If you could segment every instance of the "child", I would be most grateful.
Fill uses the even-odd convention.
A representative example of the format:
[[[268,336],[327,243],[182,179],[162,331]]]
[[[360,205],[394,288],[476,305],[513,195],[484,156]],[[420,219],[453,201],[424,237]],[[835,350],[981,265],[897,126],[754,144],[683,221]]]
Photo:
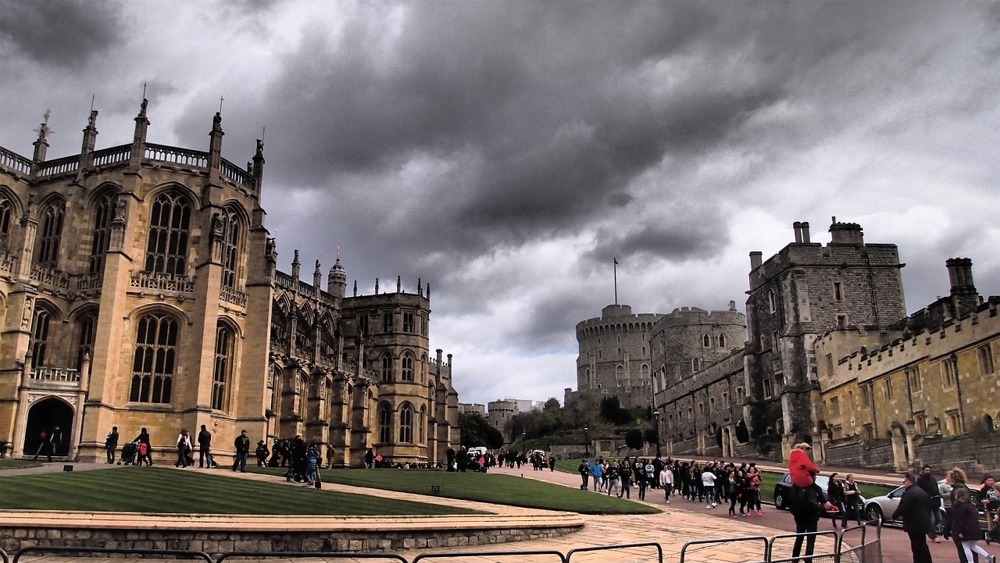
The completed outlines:
[[[965,488],[956,488],[955,493],[955,504],[953,508],[953,518],[952,531],[960,541],[965,553],[966,561],[973,561],[973,551],[988,561],[994,561],[987,551],[976,543],[982,536],[976,507],[972,504],[970,492]]]

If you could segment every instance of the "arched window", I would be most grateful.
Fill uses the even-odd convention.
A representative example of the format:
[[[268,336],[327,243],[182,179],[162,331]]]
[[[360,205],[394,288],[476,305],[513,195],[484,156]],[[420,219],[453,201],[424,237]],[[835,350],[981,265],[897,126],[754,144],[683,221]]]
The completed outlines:
[[[221,217],[223,230],[222,253],[222,264],[223,268],[222,279],[222,286],[239,290],[239,274],[238,270],[240,251],[243,236],[241,223],[237,214],[232,209],[226,209]]]
[[[384,443],[388,443],[392,442],[392,410],[388,405],[383,404],[379,406],[378,413],[379,435],[379,442]]]
[[[417,442],[422,444],[427,442],[426,428],[427,410],[426,404],[421,407],[418,423],[418,429]]]
[[[381,365],[382,380],[386,382],[391,382],[393,379],[393,360],[391,354],[387,353],[382,356],[381,361],[382,367]]]
[[[95,208],[93,235],[88,271],[91,274],[101,274],[103,270],[105,254],[109,247],[111,228],[111,223],[115,206],[114,193],[108,192],[99,197],[96,203]]]
[[[404,404],[401,408],[399,414],[400,418],[399,437],[399,442],[404,443],[413,443],[413,418],[414,414],[413,409],[409,404]]]
[[[11,227],[14,219],[14,208],[10,201],[6,199],[0,199],[0,251],[7,252],[10,248]]]
[[[214,410],[228,410],[227,390],[230,377],[233,352],[233,347],[235,340],[233,330],[221,322],[217,324],[212,396],[211,405]]]
[[[47,365],[47,354],[48,342],[50,335],[50,324],[52,316],[50,312],[41,306],[35,307],[32,324],[32,338],[31,342],[32,364],[37,367],[42,367]]]
[[[79,317],[76,323],[78,338],[77,369],[82,369],[84,355],[92,357],[96,333],[97,316],[96,312],[90,312]]]
[[[707,348],[710,347],[710,338],[708,334],[703,335],[703,347]]]
[[[57,266],[59,249],[65,211],[65,202],[60,200],[47,204],[41,213],[41,225],[36,252],[36,263],[40,266],[51,268]]]
[[[405,352],[402,357],[401,361],[402,365],[402,371],[401,376],[402,380],[411,382],[414,381],[414,361],[413,357],[409,352]]]
[[[191,205],[187,197],[177,190],[170,190],[156,196],[151,209],[149,224],[149,234],[145,264],[145,271],[156,274],[186,275],[186,261],[191,213]]]
[[[719,347],[721,348],[725,348],[726,346],[726,342],[725,335],[721,334],[719,336]]]
[[[176,320],[167,314],[153,313],[145,315],[139,320],[135,347],[130,395],[130,401],[152,403],[169,403],[171,399],[172,380],[175,368],[179,327]]]

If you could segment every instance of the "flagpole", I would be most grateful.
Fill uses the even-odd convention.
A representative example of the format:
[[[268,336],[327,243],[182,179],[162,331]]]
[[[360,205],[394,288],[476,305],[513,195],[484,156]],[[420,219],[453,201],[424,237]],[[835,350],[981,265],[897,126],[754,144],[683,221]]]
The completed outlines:
[[[616,258],[613,262],[614,280],[614,301],[615,305],[618,305],[617,286],[617,267],[618,263]]]

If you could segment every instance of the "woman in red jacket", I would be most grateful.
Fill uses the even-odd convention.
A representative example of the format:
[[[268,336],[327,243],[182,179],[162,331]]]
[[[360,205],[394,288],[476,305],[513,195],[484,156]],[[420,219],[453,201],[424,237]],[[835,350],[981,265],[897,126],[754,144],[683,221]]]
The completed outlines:
[[[815,475],[819,473],[820,469],[815,465],[809,457],[808,453],[812,448],[810,444],[803,442],[795,445],[791,451],[789,461],[789,470],[793,485],[800,488],[804,488],[812,486],[815,482]]]

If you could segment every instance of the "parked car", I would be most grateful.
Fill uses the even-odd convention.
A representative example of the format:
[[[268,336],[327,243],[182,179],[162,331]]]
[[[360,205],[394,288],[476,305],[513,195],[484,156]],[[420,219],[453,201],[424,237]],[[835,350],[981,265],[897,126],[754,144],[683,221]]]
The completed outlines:
[[[792,497],[793,487],[790,473],[786,473],[775,485],[773,497],[774,501],[774,506],[779,509],[790,509],[789,502]],[[825,475],[817,475],[815,481],[821,490],[821,502],[828,502],[827,490],[829,483],[829,477]],[[861,497],[861,503],[865,503],[864,497]]]
[[[864,502],[864,515],[867,520],[874,521],[881,518],[885,524],[898,525],[902,522],[889,520],[897,508],[904,491],[904,487],[900,486],[885,495],[874,497]],[[942,534],[944,523],[944,509],[950,507],[950,495],[952,487],[943,479],[938,481],[938,488],[942,501],[941,512],[938,525],[935,531],[936,534]],[[982,529],[987,530],[985,516],[980,509],[980,517]],[[978,505],[978,491],[971,490],[973,502]]]

